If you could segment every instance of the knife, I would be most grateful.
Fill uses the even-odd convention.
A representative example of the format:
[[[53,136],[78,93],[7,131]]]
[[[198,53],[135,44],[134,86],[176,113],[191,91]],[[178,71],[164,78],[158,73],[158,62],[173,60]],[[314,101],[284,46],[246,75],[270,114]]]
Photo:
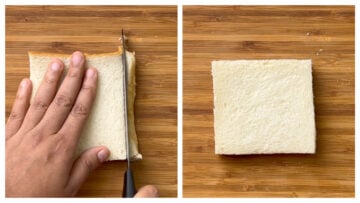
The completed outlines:
[[[130,148],[129,137],[128,126],[127,105],[127,71],[128,71],[126,55],[126,45],[124,33],[124,31],[122,28],[122,37],[121,35],[122,43],[122,63],[124,71],[123,72],[123,87],[124,109],[124,116],[125,130],[126,154],[127,164],[127,168],[124,175],[123,197],[129,198],[134,196],[136,194],[136,190],[134,181],[133,174],[131,167],[130,154]]]

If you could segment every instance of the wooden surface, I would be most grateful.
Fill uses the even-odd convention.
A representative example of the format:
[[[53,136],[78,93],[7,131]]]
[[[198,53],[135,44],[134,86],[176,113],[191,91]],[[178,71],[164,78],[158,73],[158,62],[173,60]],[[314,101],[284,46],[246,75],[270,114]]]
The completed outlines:
[[[354,6],[333,7],[329,6],[316,7],[281,6],[277,7],[255,6],[203,7],[185,6],[183,10],[184,24],[184,59],[183,85],[184,109],[183,122],[184,126],[183,191],[185,197],[350,197],[354,197],[354,129],[355,117],[354,113],[355,101],[354,89],[355,84],[354,51]],[[273,59],[276,58],[312,59],[317,133],[317,149],[315,155],[260,155],[238,156],[219,156],[214,154],[213,105],[211,61],[219,59]]]
[[[135,115],[140,151],[143,155],[143,160],[133,164],[137,187],[147,184],[155,184],[158,188],[162,197],[175,197],[177,193],[177,67],[177,6],[165,7],[156,7],[148,6],[138,7],[106,6],[70,6],[66,7],[56,6],[44,6],[24,7],[6,6],[6,118],[8,117],[18,84],[22,78],[29,76],[28,51],[41,51],[71,54],[75,50],[92,53],[114,52],[120,44],[118,40],[122,28],[126,29],[129,40],[128,44],[129,50],[136,52],[136,79],[137,83],[135,109]],[[126,164],[122,161],[117,161],[104,164],[90,176],[79,192],[78,196],[87,196],[118,197],[122,195],[123,175]]]

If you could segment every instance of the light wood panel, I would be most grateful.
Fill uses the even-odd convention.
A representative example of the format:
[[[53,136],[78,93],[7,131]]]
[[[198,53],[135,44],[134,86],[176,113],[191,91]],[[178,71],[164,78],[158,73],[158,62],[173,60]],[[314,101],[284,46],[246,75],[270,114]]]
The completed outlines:
[[[159,188],[160,195],[164,197],[175,197],[177,193],[177,59],[177,6],[39,6],[6,6],[6,119],[10,113],[12,103],[14,99],[17,87],[22,78],[29,77],[28,51],[40,51],[72,54],[73,51],[78,50],[89,53],[115,52],[120,44],[118,40],[123,27],[126,31],[129,39],[128,44],[129,50],[136,52],[136,83],[135,120],[139,143],[139,147],[144,159],[133,164],[137,187],[147,184],[153,184]],[[126,165],[124,161],[107,162],[92,174],[79,192],[78,196],[120,197],[122,193],[123,173]]]
[[[354,6],[234,6],[212,7],[185,6],[183,10],[184,24],[184,40],[183,105],[184,109],[183,122],[184,126],[183,191],[185,197],[354,197],[354,150],[355,119],[354,110],[355,106],[354,29]],[[222,59],[273,59],[276,58],[312,59],[317,133],[317,149],[315,155],[259,155],[237,156],[219,156],[214,154],[213,105],[211,61]]]

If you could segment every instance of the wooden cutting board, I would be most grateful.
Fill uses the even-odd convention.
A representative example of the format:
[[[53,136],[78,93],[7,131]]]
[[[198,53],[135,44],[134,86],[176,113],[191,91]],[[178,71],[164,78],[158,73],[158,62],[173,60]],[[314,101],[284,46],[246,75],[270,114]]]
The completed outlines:
[[[29,77],[28,51],[39,51],[71,54],[74,50],[78,50],[89,53],[103,53],[116,51],[120,44],[118,40],[121,32],[121,28],[125,29],[129,39],[128,43],[129,51],[136,51],[136,89],[135,118],[140,150],[144,159],[133,164],[136,184],[138,187],[148,184],[152,184],[158,187],[161,197],[175,197],[177,193],[177,43],[177,6],[132,6],[128,7],[118,6],[6,6],[6,119],[9,115],[18,85],[22,78]],[[78,196],[120,197],[122,193],[123,175],[126,165],[125,161],[107,162],[94,172],[80,190]]]
[[[184,197],[350,197],[354,197],[354,150],[355,119],[354,110],[355,106],[354,29],[354,6],[241,6],[209,7],[185,6],[183,10],[184,41],[183,74],[183,109],[184,154],[183,163],[183,187]],[[214,154],[213,105],[211,61],[222,59],[312,59],[317,133],[317,143],[316,155],[260,155],[238,156],[219,156]]]

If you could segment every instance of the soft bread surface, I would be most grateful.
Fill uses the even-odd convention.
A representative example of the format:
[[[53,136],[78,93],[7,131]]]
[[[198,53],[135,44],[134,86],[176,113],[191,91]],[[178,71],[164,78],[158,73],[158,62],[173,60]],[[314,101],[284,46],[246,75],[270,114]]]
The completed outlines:
[[[123,89],[123,68],[121,55],[122,51],[120,50],[117,52],[93,55],[85,54],[86,58],[86,67],[95,67],[98,71],[98,83],[96,97],[90,114],[84,129],[80,138],[77,150],[77,155],[91,147],[98,146],[107,146],[111,152],[109,160],[122,160],[126,159],[124,112]],[[130,154],[133,160],[142,158],[138,151],[138,146],[134,120],[134,108],[133,110],[135,95],[135,57],[133,53],[126,51],[128,67],[128,119],[131,150]],[[63,77],[65,76],[70,64],[70,55],[29,52],[30,66],[30,78],[33,84],[33,98],[40,84],[47,69],[48,65],[52,58],[60,58],[64,63],[66,68],[64,72]]]
[[[215,139],[215,154],[262,154],[285,153],[315,153],[315,139],[316,135],[314,113],[311,60],[298,60],[285,59],[281,60],[251,60],[217,61],[212,61],[212,70],[214,94],[214,117]]]

